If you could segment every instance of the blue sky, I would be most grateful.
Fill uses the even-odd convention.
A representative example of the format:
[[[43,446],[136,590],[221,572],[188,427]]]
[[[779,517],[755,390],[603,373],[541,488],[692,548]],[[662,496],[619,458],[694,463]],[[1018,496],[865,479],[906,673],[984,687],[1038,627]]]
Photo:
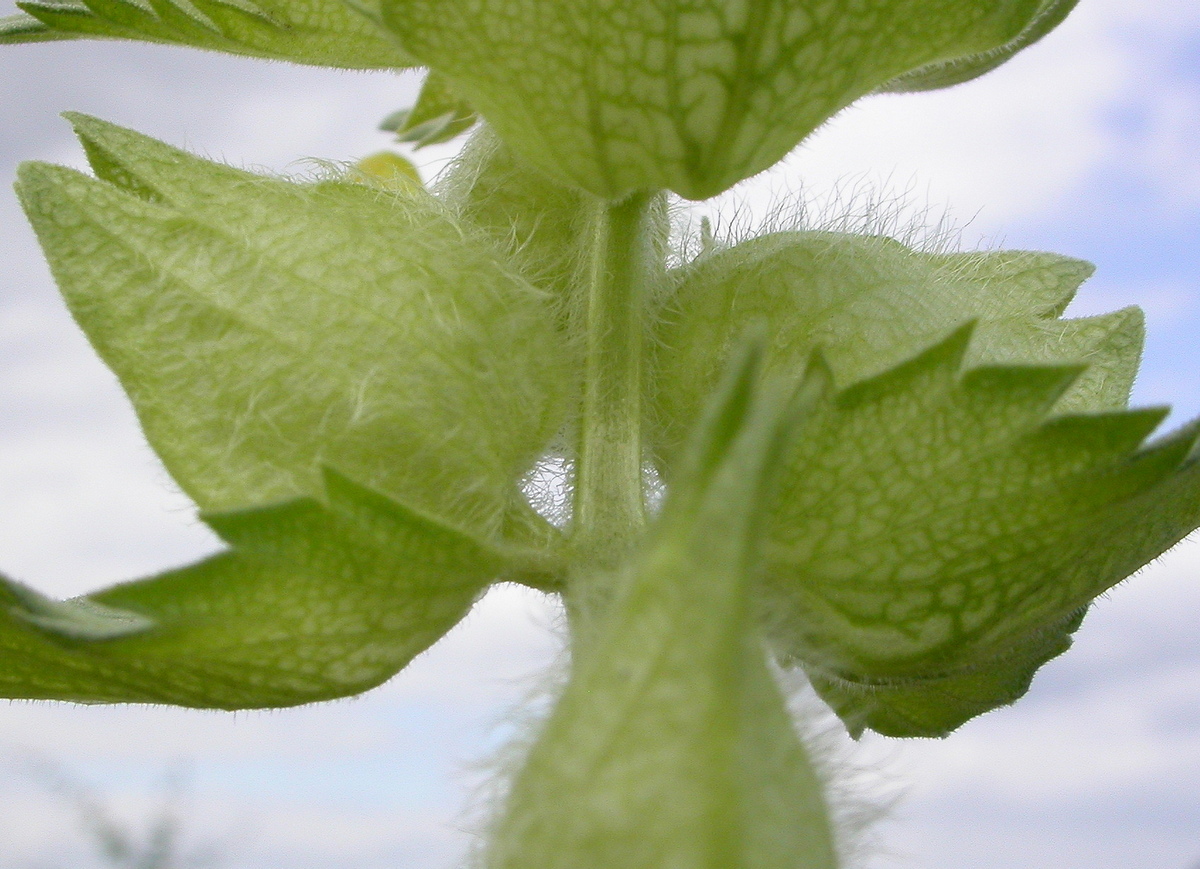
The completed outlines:
[[[1142,304],[1151,330],[1136,401],[1176,405],[1172,423],[1200,412],[1200,7],[1188,1],[1083,0],[1070,21],[1044,43],[984,80],[941,94],[866,100],[837,118],[781,166],[707,209],[721,222],[735,197],[762,214],[771,198],[800,185],[818,201],[839,183],[890,190],[956,218],[965,244],[1049,249],[1093,260],[1099,268],[1072,310],[1080,314]],[[144,445],[119,390],[66,316],[8,187],[16,163],[33,158],[81,165],[82,157],[57,111],[84,110],[232,163],[297,171],[303,157],[349,159],[386,146],[377,119],[412,100],[415,79],[309,70],[146,46],[63,44],[7,49],[0,62],[0,354],[0,569],[62,596],[190,560],[216,546]],[[457,866],[473,816],[460,810],[485,777],[480,767],[509,730],[521,699],[537,693],[557,647],[554,612],[532,595],[502,589],[442,644],[387,686],[358,700],[278,713],[223,715],[155,709],[14,704],[0,709],[0,869],[88,866],[70,814],[15,766],[29,752],[58,758],[109,794],[119,812],[134,820],[154,810],[156,776],[180,760],[192,769],[191,819],[197,836],[228,844],[228,866],[249,869],[430,869]],[[864,800],[878,800],[899,785],[906,794],[878,828],[870,869],[1193,869],[1200,861],[1200,649],[1200,545],[1190,541],[1112,593],[1090,615],[1072,652],[1046,667],[1020,705],[982,717],[945,741],[901,744],[873,738],[850,752]],[[425,156],[431,173],[449,154],[443,149]]]

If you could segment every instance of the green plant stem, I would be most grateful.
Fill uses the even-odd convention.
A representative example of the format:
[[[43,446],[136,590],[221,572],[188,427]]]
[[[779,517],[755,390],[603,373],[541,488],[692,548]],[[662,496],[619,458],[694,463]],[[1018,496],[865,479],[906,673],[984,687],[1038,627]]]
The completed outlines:
[[[586,276],[586,356],[582,415],[575,471],[572,544],[582,569],[571,581],[569,604],[592,598],[597,579],[614,571],[645,526],[641,431],[642,360],[646,335],[644,319],[652,270],[652,234],[649,224],[653,193],[636,194],[616,203],[598,201],[593,222],[591,256]]]

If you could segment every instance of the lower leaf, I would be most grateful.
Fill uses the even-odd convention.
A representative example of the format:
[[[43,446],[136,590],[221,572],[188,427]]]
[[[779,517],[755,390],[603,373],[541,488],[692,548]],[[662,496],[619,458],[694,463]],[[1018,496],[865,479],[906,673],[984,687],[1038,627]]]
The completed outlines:
[[[0,697],[102,702],[162,703],[199,708],[244,709],[288,706],[357,694],[388,679],[456,624],[506,563],[505,555],[457,531],[333,473],[327,476],[327,502],[305,498],[271,507],[205,517],[232,549],[187,567],[68,602],[52,602],[10,581],[0,582]]]

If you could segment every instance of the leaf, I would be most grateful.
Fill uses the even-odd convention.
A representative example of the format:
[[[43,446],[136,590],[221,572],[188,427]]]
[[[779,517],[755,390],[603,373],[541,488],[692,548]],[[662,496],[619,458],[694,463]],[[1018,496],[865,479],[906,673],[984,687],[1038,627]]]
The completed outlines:
[[[471,128],[477,122],[477,115],[469,105],[455,95],[446,80],[434,71],[427,74],[414,108],[393,113],[381,125],[381,129],[396,133],[400,142],[412,143],[418,148],[450,141]]]
[[[123,381],[150,441],[180,485],[206,510],[227,510],[267,504],[319,491],[319,467],[332,463],[378,491],[491,537],[496,533],[521,478],[562,425],[569,358],[543,295],[523,281],[488,241],[463,229],[423,190],[392,194],[343,180],[301,184],[265,178],[196,158],[126,130],[76,116],[99,181],[63,168],[30,163],[21,169],[20,194],[72,311],[101,355]]]
[[[152,620],[131,612],[104,606],[86,598],[60,601],[49,598],[24,584],[0,577],[0,583],[10,601],[9,614],[60,636],[73,639],[90,640],[110,639],[144,632],[155,625]]]
[[[729,348],[749,323],[768,323],[772,337],[770,368],[801,371],[816,348],[821,347],[838,383],[847,385],[879,373],[905,360],[968,320],[980,320],[968,356],[969,364],[1082,362],[1089,366],[1056,405],[1059,411],[1120,409],[1126,405],[1140,355],[1143,319],[1135,308],[1100,317],[1069,320],[1057,319],[1093,268],[1085,262],[1045,253],[1010,251],[983,253],[929,254],[916,252],[889,238],[814,231],[775,233],[701,257],[675,272],[676,288],[667,303],[654,344],[659,348],[654,362],[655,428],[649,435],[666,471],[720,372]]]
[[[624,591],[576,656],[573,674],[512,788],[510,803],[493,840],[489,869],[661,869],[665,867],[754,867],[758,869],[832,869],[836,861],[827,811],[820,785],[771,676],[751,616],[751,580],[761,488],[780,446],[780,432],[803,407],[805,394],[791,403],[776,389],[759,387],[753,352],[734,364],[694,441],[683,482],[669,493],[645,549],[626,572]]]
[[[82,631],[61,619],[29,618],[29,593],[10,581],[0,582],[0,697],[98,702],[165,703],[187,707],[237,709],[289,706],[357,694],[385,681],[458,622],[510,556],[330,472],[324,501],[307,498],[249,511],[205,516],[205,520],[232,548],[185,568],[66,602],[52,602],[53,609],[93,613],[111,622],[134,621],[138,630]]]
[[[1043,0],[876,0],[870,3],[797,3],[792,0],[713,0],[695,5],[667,0],[482,2],[475,0],[381,0],[382,16],[409,52],[445,76],[516,152],[556,179],[615,201],[636,190],[670,189],[688,199],[705,199],[773,165],[825,120],[861,96],[912,70],[1009,48],[1038,19]]]
[[[862,683],[844,680],[822,672],[811,672],[809,681],[842,719],[851,734],[857,739],[867,727],[885,735],[897,737],[943,737],[972,718],[1020,699],[1027,691],[1037,670],[1045,663],[1066,651],[1071,646],[1071,636],[1082,621],[1087,610],[1081,610],[1059,625],[1031,638],[1010,657],[992,661],[984,668],[951,675],[893,684]]]
[[[797,431],[768,509],[764,614],[780,655],[802,665],[854,731],[868,725],[890,735],[942,735],[971,716],[1017,699],[1039,665],[1065,649],[1084,607],[1200,525],[1200,473],[1193,452],[1199,430],[1196,426],[1139,449],[1166,411],[1150,410],[1051,416],[1055,404],[1081,370],[1076,366],[995,366],[962,371],[970,330],[964,329],[910,361],[840,392],[828,391]]]
[[[0,20],[0,44],[86,37],[124,39],[184,45],[236,54],[324,66],[359,69],[395,69],[413,66],[414,62],[377,23],[378,10],[356,11],[340,0],[152,0],[29,0],[17,4],[26,13]]]
[[[1004,45],[990,51],[967,57],[944,61],[908,72],[881,86],[878,91],[895,93],[925,91],[944,88],[969,81],[995,69],[1009,60],[1016,54],[1040,40],[1059,25],[1076,6],[1079,0],[1044,0],[1041,9],[1021,33]]]
[[[66,34],[56,32],[35,18],[26,14],[17,14],[0,18],[0,44],[9,44],[54,41],[73,38]]]

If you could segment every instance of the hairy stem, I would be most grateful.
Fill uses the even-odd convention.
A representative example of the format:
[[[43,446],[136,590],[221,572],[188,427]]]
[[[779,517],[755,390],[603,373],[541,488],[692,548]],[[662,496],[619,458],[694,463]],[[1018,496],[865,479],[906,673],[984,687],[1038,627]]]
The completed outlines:
[[[618,203],[598,202],[595,206],[586,292],[586,360],[582,418],[576,459],[573,512],[573,546],[584,569],[572,580],[571,597],[576,603],[593,598],[595,582],[615,569],[645,526],[641,431],[642,356],[644,351],[647,298],[654,264],[651,219],[652,194],[636,194]]]

